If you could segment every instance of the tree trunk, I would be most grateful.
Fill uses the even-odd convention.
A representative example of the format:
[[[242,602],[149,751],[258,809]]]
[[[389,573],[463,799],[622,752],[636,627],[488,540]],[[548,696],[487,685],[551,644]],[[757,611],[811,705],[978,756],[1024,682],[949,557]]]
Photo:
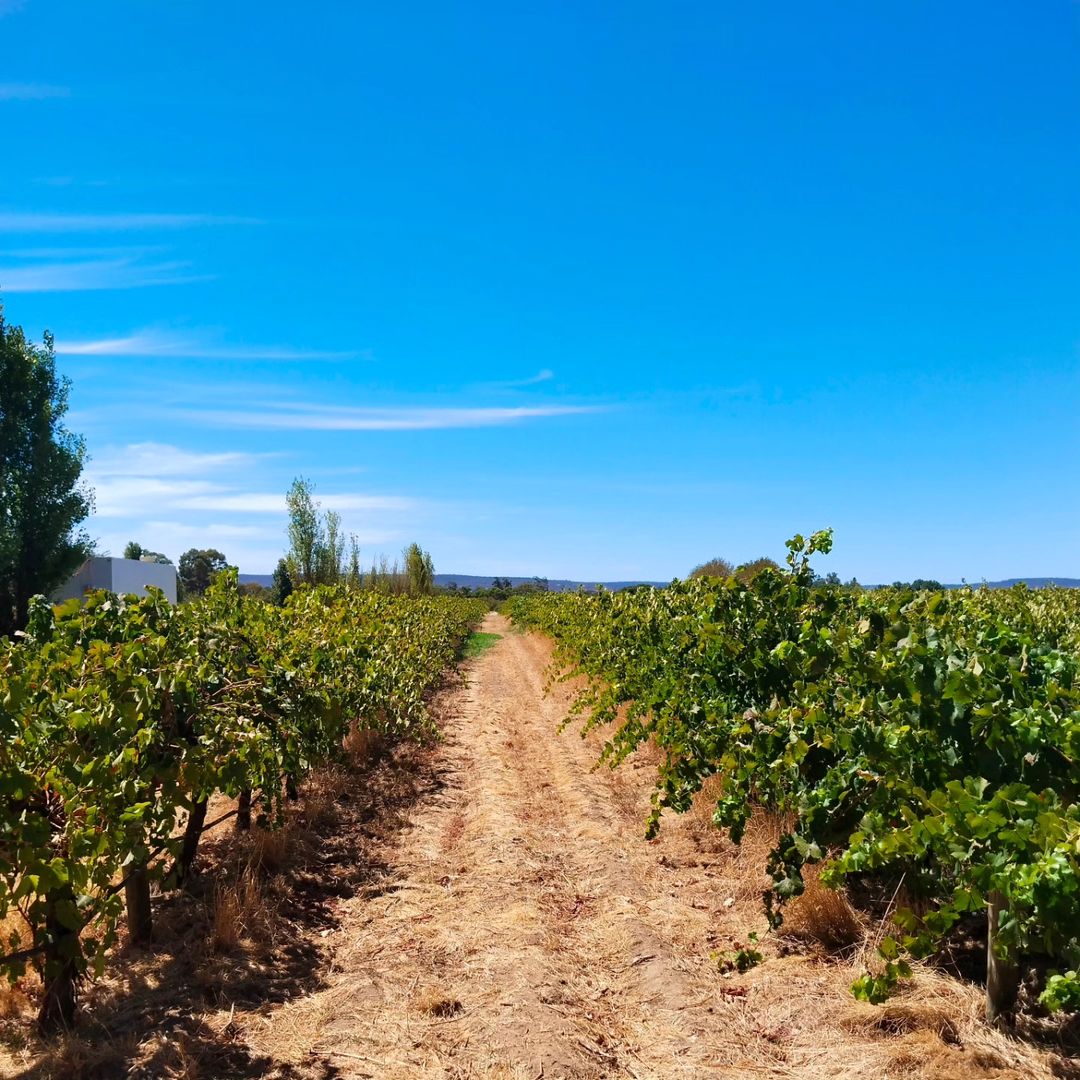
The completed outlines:
[[[295,775],[291,773],[286,775],[285,786],[285,791],[286,799],[291,802],[295,802],[299,800],[299,793],[297,780]]]
[[[251,789],[245,789],[240,792],[238,800],[236,821],[235,826],[237,831],[246,831],[250,830],[251,824],[251,815],[252,793]]]
[[[207,813],[208,801],[204,799],[194,803],[190,811],[183,838],[181,852],[176,864],[173,868],[171,875],[178,886],[182,884],[187,880],[194,862]]]
[[[152,939],[152,913],[150,897],[150,881],[146,865],[142,864],[132,869],[125,881],[124,887],[128,930],[131,942],[137,945],[148,945]]]
[[[69,888],[49,899],[45,920],[48,942],[45,950],[44,995],[37,1019],[39,1029],[45,1034],[72,1028],[74,1023],[77,998],[78,964],[78,932],[64,925],[56,916],[55,906],[58,901],[74,902],[74,896]]]
[[[1019,969],[1011,957],[998,955],[995,948],[1001,915],[1008,910],[1007,899],[999,890],[992,890],[988,897],[988,944],[986,998],[986,1018],[988,1023],[999,1024],[1005,1015],[1010,1012],[1015,1004],[1019,988]]]

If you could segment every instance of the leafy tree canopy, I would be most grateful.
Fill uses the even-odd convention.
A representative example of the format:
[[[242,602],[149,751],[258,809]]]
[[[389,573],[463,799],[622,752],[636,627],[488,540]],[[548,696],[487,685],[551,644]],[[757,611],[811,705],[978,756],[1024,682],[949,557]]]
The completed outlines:
[[[84,439],[68,431],[62,422],[68,408],[70,381],[56,374],[52,334],[46,333],[40,346],[29,341],[21,328],[6,324],[0,305],[0,635],[9,635],[25,627],[30,598],[38,593],[48,594],[65,581],[93,551],[93,544],[81,526],[92,510],[92,492],[80,482],[86,455]]]
[[[694,568],[690,573],[690,578],[727,578],[734,577],[741,582],[748,582],[764,569],[780,569],[779,564],[773,559],[764,556],[739,565],[736,567],[726,559],[718,557],[709,560]]]
[[[160,564],[172,565],[172,561],[164,554],[144,548],[136,541],[129,541],[125,547],[123,553],[123,558],[134,560],[151,560]]]
[[[226,569],[228,565],[226,558],[221,552],[215,549],[206,549],[202,550],[193,548],[183,553],[179,558],[178,577],[184,598],[203,595],[212,583],[217,574]]]
[[[428,595],[432,593],[434,585],[434,568],[431,556],[415,542],[404,549],[403,556],[408,590],[411,595]]]
[[[273,602],[279,606],[283,605],[289,596],[294,591],[294,587],[287,560],[283,558],[278,561],[272,576],[271,597]]]
[[[734,571],[732,564],[723,558],[717,557],[696,566],[690,573],[690,578],[720,577],[725,578],[730,577]]]

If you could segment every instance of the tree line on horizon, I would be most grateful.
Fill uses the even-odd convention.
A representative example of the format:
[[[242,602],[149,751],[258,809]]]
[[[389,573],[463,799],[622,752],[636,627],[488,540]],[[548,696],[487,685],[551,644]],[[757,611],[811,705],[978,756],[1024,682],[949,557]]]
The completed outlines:
[[[732,577],[743,583],[748,583],[764,569],[781,570],[780,564],[766,555],[744,563],[736,565],[721,557],[711,559],[693,568],[688,576],[692,579],[713,577],[726,578]],[[891,587],[911,589],[915,591],[940,591],[947,587],[937,580],[919,578],[909,581],[894,581]],[[854,576],[844,583],[836,572],[830,572],[823,576],[814,574],[813,583],[834,586],[842,586],[849,589],[865,589]]]
[[[239,586],[242,591],[280,605],[300,585],[343,585],[351,589],[372,591],[393,595],[430,595],[434,590],[434,567],[431,555],[414,542],[404,547],[400,563],[381,556],[374,560],[369,571],[361,568],[359,544],[355,533],[344,536],[340,514],[331,510],[323,510],[315,495],[313,482],[298,476],[286,494],[288,551],[278,562],[268,587],[252,581]],[[203,595],[218,574],[231,567],[225,555],[218,550],[193,548],[181,555],[177,565],[178,593],[181,600]],[[137,541],[130,541],[124,550],[124,558],[141,559],[173,565],[166,555],[143,548]]]

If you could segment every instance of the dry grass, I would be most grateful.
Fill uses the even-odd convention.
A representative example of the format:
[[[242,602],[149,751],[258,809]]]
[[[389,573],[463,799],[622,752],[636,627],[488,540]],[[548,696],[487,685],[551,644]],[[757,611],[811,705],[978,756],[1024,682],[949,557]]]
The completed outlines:
[[[919,969],[914,980],[894,999],[879,1007],[850,1002],[840,1018],[840,1026],[853,1036],[883,1041],[892,1068],[900,1075],[899,1069],[906,1068],[915,1076],[925,1075],[946,1056],[956,1062],[956,1075],[975,1077],[1045,1078],[1051,1069],[1047,1054],[985,1024],[983,989],[928,969]],[[1057,1075],[1072,1075],[1067,1071],[1055,1071]]]
[[[785,907],[781,933],[816,943],[832,954],[849,952],[866,939],[867,925],[851,904],[844,889],[831,889],[820,881],[820,865],[804,867],[803,874],[805,888],[803,894]]]
[[[371,820],[391,829],[397,819],[370,805],[384,795],[381,772],[397,775],[392,754],[374,738],[360,737],[352,760],[373,763],[371,768],[336,767],[314,773],[302,784],[300,801],[286,806],[282,828],[236,831],[230,818],[204,833],[194,877],[186,890],[155,897],[155,940],[151,949],[127,950],[123,928],[104,977],[84,985],[77,1032],[60,1040],[40,1040],[33,1026],[37,980],[28,976],[12,989],[0,985],[0,1076],[32,1080],[109,1080],[126,1076],[186,1080],[275,1075],[270,1060],[251,1053],[241,1018],[317,987],[327,973],[326,938],[335,925],[338,898],[359,889],[380,871],[370,865],[363,822]],[[228,813],[234,802],[220,794],[211,801],[211,820]],[[292,1080],[309,1080],[307,1070],[291,1073]],[[17,926],[13,919],[0,930],[8,936]]]
[[[736,989],[741,1007],[728,1013],[729,1030],[722,1062],[738,1076],[780,1076],[811,1080],[863,1080],[866,1076],[886,1080],[1047,1080],[1051,1077],[1074,1077],[1078,1074],[1069,1061],[983,1024],[981,989],[927,969],[918,969],[913,980],[891,1001],[880,1007],[854,1001],[848,987],[857,970],[848,964],[825,965],[805,956],[770,960],[747,975]]]
[[[51,1051],[42,1068],[32,1074],[35,1080],[92,1080],[118,1075],[114,1070],[115,1060],[135,1054],[140,1038],[132,1033],[113,1037],[104,1041],[94,1040],[77,1033],[69,1033],[57,1037],[51,1044]]]
[[[741,903],[760,902],[761,894],[770,885],[765,871],[768,858],[781,836],[790,826],[790,822],[766,811],[756,810],[749,821],[741,844],[735,847],[712,821],[713,809],[722,792],[722,777],[717,775],[708,779],[695,799],[688,816],[688,827],[701,849],[725,853],[735,880],[731,891],[734,899]],[[820,881],[821,865],[813,864],[803,868],[804,893],[785,906],[781,933],[821,946],[827,952],[848,953],[867,938],[867,922],[852,905],[845,891],[829,888]]]
[[[716,804],[723,792],[723,778],[719,775],[713,775],[705,780],[701,788],[695,796],[686,817],[701,840],[706,842],[714,836],[719,837],[718,831],[713,823],[712,816]]]
[[[337,796],[332,791],[321,788],[305,791],[302,808],[302,818],[303,824],[307,830],[316,830],[325,826],[331,826],[338,820],[337,805]]]
[[[243,941],[265,942],[272,939],[275,916],[274,906],[268,897],[266,888],[254,871],[248,870],[241,874],[238,880],[215,888],[212,895],[209,919],[208,950],[213,953],[234,951]]]
[[[275,829],[265,829],[255,826],[249,832],[249,851],[248,858],[250,866],[263,873],[274,873],[283,868],[290,853],[290,849],[294,841],[293,830],[287,826]]]
[[[26,975],[13,985],[5,979],[0,979],[0,1023],[18,1021],[33,1012],[32,994],[36,994],[39,984],[38,978],[30,969]],[[12,911],[0,923],[0,949],[4,952],[15,951],[29,947],[33,942],[25,921],[18,912]]]
[[[369,769],[386,751],[386,739],[379,731],[353,724],[343,741],[343,746],[349,760],[352,769]]]
[[[463,1007],[462,1002],[452,995],[448,995],[442,988],[434,987],[425,990],[418,994],[413,1002],[413,1008],[420,1013],[429,1017],[445,1019],[456,1015],[462,1011]]]

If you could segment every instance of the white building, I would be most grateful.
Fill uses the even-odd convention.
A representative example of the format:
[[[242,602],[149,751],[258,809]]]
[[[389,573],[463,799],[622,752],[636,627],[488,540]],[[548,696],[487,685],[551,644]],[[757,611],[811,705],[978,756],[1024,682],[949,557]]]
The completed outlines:
[[[146,586],[153,586],[162,590],[169,601],[175,605],[177,598],[177,583],[176,570],[172,565],[149,561],[104,557],[92,557],[85,562],[66,583],[52,594],[51,599],[56,604],[71,598],[81,598],[89,591],[103,589],[119,594],[146,595]]]

